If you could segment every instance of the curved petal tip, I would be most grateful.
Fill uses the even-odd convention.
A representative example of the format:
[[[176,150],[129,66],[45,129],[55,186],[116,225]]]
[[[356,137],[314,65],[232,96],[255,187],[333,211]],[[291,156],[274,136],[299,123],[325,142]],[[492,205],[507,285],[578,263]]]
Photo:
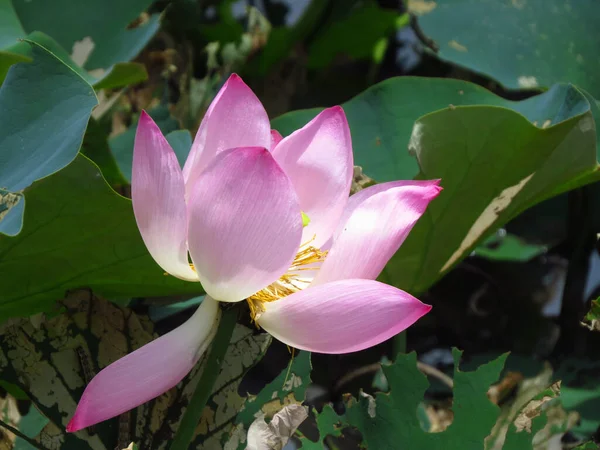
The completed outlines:
[[[271,148],[270,122],[266,111],[258,98],[244,81],[237,74],[231,74],[210,105],[201,123],[186,162],[183,169],[183,175],[186,182],[186,193],[190,194],[196,181],[214,158],[221,152],[231,148],[256,146]]]
[[[66,432],[71,433],[76,432],[84,428],[89,425],[86,425],[84,420],[83,415],[80,411],[79,405],[83,405],[80,407],[84,410],[88,408],[80,402],[77,409],[75,414],[66,427]]]
[[[196,273],[189,267],[187,252],[187,219],[184,182],[180,167],[175,154],[159,128],[146,112],[142,110],[136,133],[133,154],[131,189],[132,203],[137,225],[145,244],[155,261],[167,272],[179,278],[190,281],[197,281]]]
[[[142,122],[146,122],[150,121],[153,122],[152,118],[149,115],[146,111],[146,110],[143,109],[141,112],[139,121]]]
[[[207,296],[194,315],[181,326],[107,366],[96,375],[87,386],[81,398],[74,415],[66,427],[67,432],[74,432],[119,415],[157,397],[175,386],[186,376],[209,345],[216,331],[220,314],[219,303]]]
[[[236,73],[232,73],[228,78],[226,82],[227,83],[241,83],[245,86],[247,86],[246,84],[240,76]]]
[[[258,324],[277,339],[295,348],[322,353],[339,354],[359,351],[376,345],[396,335],[412,325],[431,310],[431,306],[423,303],[409,294],[394,287],[372,280],[353,279],[333,282],[300,291],[280,300],[266,304],[266,310],[258,319]]]
[[[389,260],[400,247],[418,220],[425,212],[430,202],[443,190],[439,185],[440,180],[409,180],[378,184],[362,190],[350,197],[333,239],[333,245],[314,281],[314,285],[347,278],[356,278],[373,279],[377,278]]]

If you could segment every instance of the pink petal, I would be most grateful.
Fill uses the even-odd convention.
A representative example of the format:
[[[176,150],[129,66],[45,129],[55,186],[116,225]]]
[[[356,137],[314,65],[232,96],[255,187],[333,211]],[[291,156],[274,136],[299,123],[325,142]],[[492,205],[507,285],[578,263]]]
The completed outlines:
[[[177,277],[185,280],[198,281],[196,274],[189,266],[187,252],[187,219],[184,182],[181,170],[175,154],[157,126],[148,114],[142,111],[135,138],[132,175],[132,199],[135,218],[142,237],[151,255],[164,270]]]
[[[267,113],[257,97],[238,75],[232,74],[214,99],[202,121],[195,138],[189,155],[183,169],[188,194],[201,173],[215,156],[222,151],[231,148],[257,146],[270,148],[271,142],[270,125]]]
[[[333,238],[333,245],[313,282],[315,284],[322,284],[332,281],[350,278],[373,279],[377,278],[389,260],[399,248],[415,224],[425,211],[430,201],[436,197],[442,189],[439,185],[439,180],[431,181],[401,181],[378,184],[358,192],[350,198]]]
[[[95,376],[86,388],[81,398],[74,415],[67,427],[67,432],[74,432],[119,415],[144,403],[160,395],[178,384],[190,371],[207,348],[217,328],[220,311],[218,303],[207,296],[193,316],[181,326],[107,366]]]
[[[372,280],[359,280],[354,279],[333,282],[303,290],[277,301],[264,304],[266,310],[258,319],[258,324],[276,338],[286,344],[299,349],[322,353],[346,353],[362,350],[378,344],[406,329],[429,311],[431,307],[422,303],[407,293],[391,286]]]
[[[250,147],[233,149],[220,153],[205,171],[192,189],[189,205],[189,249],[201,282],[206,292],[219,301],[240,301],[262,289],[276,280],[289,268],[299,247],[302,231],[302,219],[297,197],[289,179],[265,148]]]
[[[303,243],[317,235],[312,245],[318,248],[327,241],[337,226],[348,197],[353,174],[353,159],[350,132],[344,111],[338,106],[323,111],[305,126],[282,140],[273,151],[274,157],[292,181],[298,195],[301,209],[311,219],[309,224],[304,230]]]
[[[271,143],[270,150],[272,151],[279,143],[283,138],[281,134],[276,130],[271,130]]]

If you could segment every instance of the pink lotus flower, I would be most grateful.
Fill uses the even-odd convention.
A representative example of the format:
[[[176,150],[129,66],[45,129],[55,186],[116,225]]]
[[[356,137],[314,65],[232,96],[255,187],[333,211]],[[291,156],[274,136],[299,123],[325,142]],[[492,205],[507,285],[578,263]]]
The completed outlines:
[[[75,431],[120,414],[154,398],[177,384],[192,368],[209,343],[219,315],[218,301],[236,302],[248,299],[254,322],[281,341],[296,348],[323,353],[345,353],[365,349],[397,335],[431,309],[402,290],[374,281],[440,189],[437,181],[399,181],[375,185],[348,197],[353,175],[353,160],[350,130],[342,107],[327,108],[301,129],[284,138],[270,128],[269,118],[259,100],[237,75],[232,75],[215,98],[202,122],[183,170],[159,129],[149,116],[143,112],[137,130],[133,160],[132,201],[139,230],[149,251],[159,265],[174,277],[202,283],[207,295],[198,311],[183,325],[103,369],[87,387],[67,430]]]

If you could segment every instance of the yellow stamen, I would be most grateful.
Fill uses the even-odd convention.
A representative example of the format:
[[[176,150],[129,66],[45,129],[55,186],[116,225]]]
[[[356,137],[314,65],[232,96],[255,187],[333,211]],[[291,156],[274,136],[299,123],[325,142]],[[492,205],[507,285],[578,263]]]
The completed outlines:
[[[276,281],[262,290],[249,297],[247,300],[250,310],[251,319],[256,323],[256,318],[265,311],[264,303],[275,301],[299,291],[306,287],[309,283],[301,271],[314,270],[318,270],[319,266],[324,260],[328,252],[316,248],[310,245],[314,241],[315,236],[311,240],[300,246],[299,250],[287,273],[283,275]]]

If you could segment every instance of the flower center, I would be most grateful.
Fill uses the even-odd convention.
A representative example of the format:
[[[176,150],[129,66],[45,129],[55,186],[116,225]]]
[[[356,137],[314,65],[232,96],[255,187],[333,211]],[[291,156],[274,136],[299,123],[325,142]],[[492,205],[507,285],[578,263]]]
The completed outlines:
[[[251,319],[256,323],[257,318],[265,311],[264,303],[275,301],[308,287],[313,277],[310,275],[310,271],[317,271],[327,255],[328,251],[322,251],[310,245],[314,241],[315,236],[311,240],[301,245],[297,254],[287,272],[276,281],[260,291],[247,298],[247,300],[250,310]]]

